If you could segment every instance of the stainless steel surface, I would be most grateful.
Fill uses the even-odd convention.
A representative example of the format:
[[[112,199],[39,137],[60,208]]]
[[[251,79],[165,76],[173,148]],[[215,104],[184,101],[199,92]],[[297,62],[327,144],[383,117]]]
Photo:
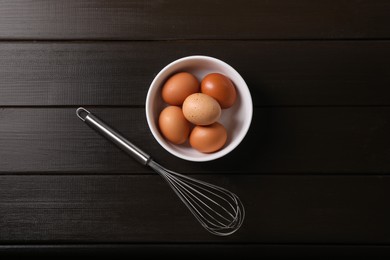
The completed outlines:
[[[221,187],[205,182],[174,172],[165,168],[151,159],[148,165],[163,177],[204,228],[214,235],[225,236],[232,234],[239,229],[243,222],[245,215],[244,207],[237,195]]]
[[[206,230],[215,235],[224,236],[230,235],[239,229],[243,222],[245,215],[245,210],[238,196],[231,192],[221,187],[186,176],[172,171],[165,168],[151,159],[151,157],[127,140],[106,124],[87,110],[83,108],[78,108],[76,112],[77,116],[91,127],[113,142],[119,147],[141,163],[150,167],[167,181],[170,186],[188,208],[191,212]]]
[[[77,116],[83,121],[89,125],[89,126],[97,131],[120,148],[139,162],[144,165],[148,165],[147,164],[150,159],[150,156],[126,139],[121,135],[110,127],[105,123],[85,109],[80,107],[76,111]]]

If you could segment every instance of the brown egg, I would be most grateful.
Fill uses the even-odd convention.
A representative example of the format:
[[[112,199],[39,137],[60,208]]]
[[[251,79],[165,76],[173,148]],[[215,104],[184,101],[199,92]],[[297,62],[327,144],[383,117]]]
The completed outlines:
[[[163,86],[162,91],[162,97],[165,102],[171,105],[181,106],[186,98],[190,95],[194,93],[199,92],[200,86],[198,79],[193,75],[189,73],[185,72],[181,72],[173,75],[167,80]]]
[[[199,93],[194,93],[186,98],[183,104],[183,113],[186,119],[192,123],[196,125],[207,125],[211,124],[215,122],[219,119],[221,114],[221,110],[220,106],[217,101],[213,98],[205,94]]]
[[[216,122],[207,126],[195,126],[190,135],[189,140],[191,146],[197,150],[204,153],[211,153],[217,151],[223,147],[226,142],[227,138],[227,132],[225,128],[222,124]]]
[[[159,116],[159,127],[161,132],[163,136],[171,142],[175,144],[180,144],[184,143],[187,139],[189,135],[190,131],[190,124],[185,118],[180,107],[174,106],[169,106],[162,111]]]
[[[216,99],[220,105],[222,109],[228,108],[232,106],[235,102],[237,96],[235,87],[231,80],[223,74],[217,73],[213,73],[206,75],[203,79],[201,83],[201,92],[210,96]]]

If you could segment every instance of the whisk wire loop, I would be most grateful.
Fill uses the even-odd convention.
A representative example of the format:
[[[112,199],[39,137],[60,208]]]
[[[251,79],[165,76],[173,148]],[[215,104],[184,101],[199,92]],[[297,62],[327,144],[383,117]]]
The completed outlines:
[[[180,183],[180,181],[175,184],[175,183],[171,178],[173,177],[169,176],[166,176],[174,187],[174,188],[178,190],[183,197],[190,205],[194,207],[194,208],[201,217],[203,219],[212,225],[216,225],[210,221],[207,220],[199,210],[203,211],[203,212],[219,224],[222,225],[226,226],[226,225],[219,221],[206,210],[207,209],[213,212],[213,209],[198,197],[196,196],[190,191],[184,187]],[[229,222],[230,220],[215,211],[214,213],[218,216],[224,220]],[[206,196],[209,200],[213,202],[217,205],[220,206],[220,205]],[[234,217],[227,210],[226,212],[232,217]],[[195,204],[193,206],[191,202]],[[206,209],[204,208],[202,206],[203,205]],[[193,189],[192,187],[189,188]],[[199,203],[203,204],[201,205]]]
[[[167,169],[151,159],[148,164],[149,166],[163,177],[182,201],[205,229],[216,235],[225,236],[233,233],[238,230],[242,223],[245,215],[244,207],[238,197],[233,193],[225,189],[215,185],[189,177]]]
[[[185,182],[178,178],[173,179],[170,175],[166,174],[165,175],[166,178],[172,178],[176,183],[177,181],[177,185],[181,188],[188,194],[196,200],[197,200],[210,210],[212,210],[212,208],[205,202],[200,198],[196,196],[187,189],[190,189],[199,195],[211,202],[225,212],[231,216],[229,217],[234,217],[232,213],[230,212],[225,208],[214,200],[202,193],[198,190],[191,186],[185,183]],[[215,193],[200,186],[193,183],[192,185],[198,188],[208,192],[220,199],[225,201],[228,202],[227,200]],[[229,220],[217,212],[216,213],[217,215],[226,220],[229,221]],[[179,175],[179,177],[183,177],[183,175]],[[231,209],[235,210],[233,207]]]

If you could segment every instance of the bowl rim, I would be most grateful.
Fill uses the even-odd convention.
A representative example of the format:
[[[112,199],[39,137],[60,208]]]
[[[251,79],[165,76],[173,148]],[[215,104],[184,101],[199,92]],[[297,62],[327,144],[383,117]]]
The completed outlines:
[[[182,159],[189,161],[198,162],[202,162],[214,160],[222,157],[226,155],[232,151],[240,144],[247,134],[251,124],[253,115],[253,104],[251,94],[249,88],[246,83],[240,74],[232,66],[225,62],[217,58],[209,56],[201,55],[192,55],[180,58],[173,61],[168,64],[162,69],[159,72],[154,78],[149,87],[146,97],[145,110],[148,127],[156,141],[167,151],[173,155]],[[194,157],[186,155],[171,149],[165,142],[167,141],[160,140],[160,133],[157,133],[158,130],[151,126],[155,124],[155,123],[152,124],[152,119],[149,115],[153,114],[150,107],[151,101],[151,95],[155,88],[159,87],[161,86],[156,86],[156,82],[160,79],[163,74],[173,66],[179,63],[189,60],[195,60],[193,59],[205,60],[214,62],[226,67],[234,72],[238,77],[242,84],[241,84],[240,91],[245,91],[245,102],[250,102],[249,106],[248,104],[249,110],[245,112],[248,119],[244,122],[245,124],[237,137],[226,147],[220,150],[213,153],[207,154],[202,157]],[[163,138],[161,135],[161,139]]]

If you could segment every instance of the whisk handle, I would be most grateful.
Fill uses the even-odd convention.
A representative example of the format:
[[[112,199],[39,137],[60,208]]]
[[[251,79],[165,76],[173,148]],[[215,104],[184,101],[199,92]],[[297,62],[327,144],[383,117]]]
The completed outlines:
[[[121,135],[97,117],[84,108],[80,107],[76,111],[77,116],[88,125],[95,130],[111,141],[116,145],[143,165],[147,165],[150,159],[151,159],[149,155],[144,152]]]

